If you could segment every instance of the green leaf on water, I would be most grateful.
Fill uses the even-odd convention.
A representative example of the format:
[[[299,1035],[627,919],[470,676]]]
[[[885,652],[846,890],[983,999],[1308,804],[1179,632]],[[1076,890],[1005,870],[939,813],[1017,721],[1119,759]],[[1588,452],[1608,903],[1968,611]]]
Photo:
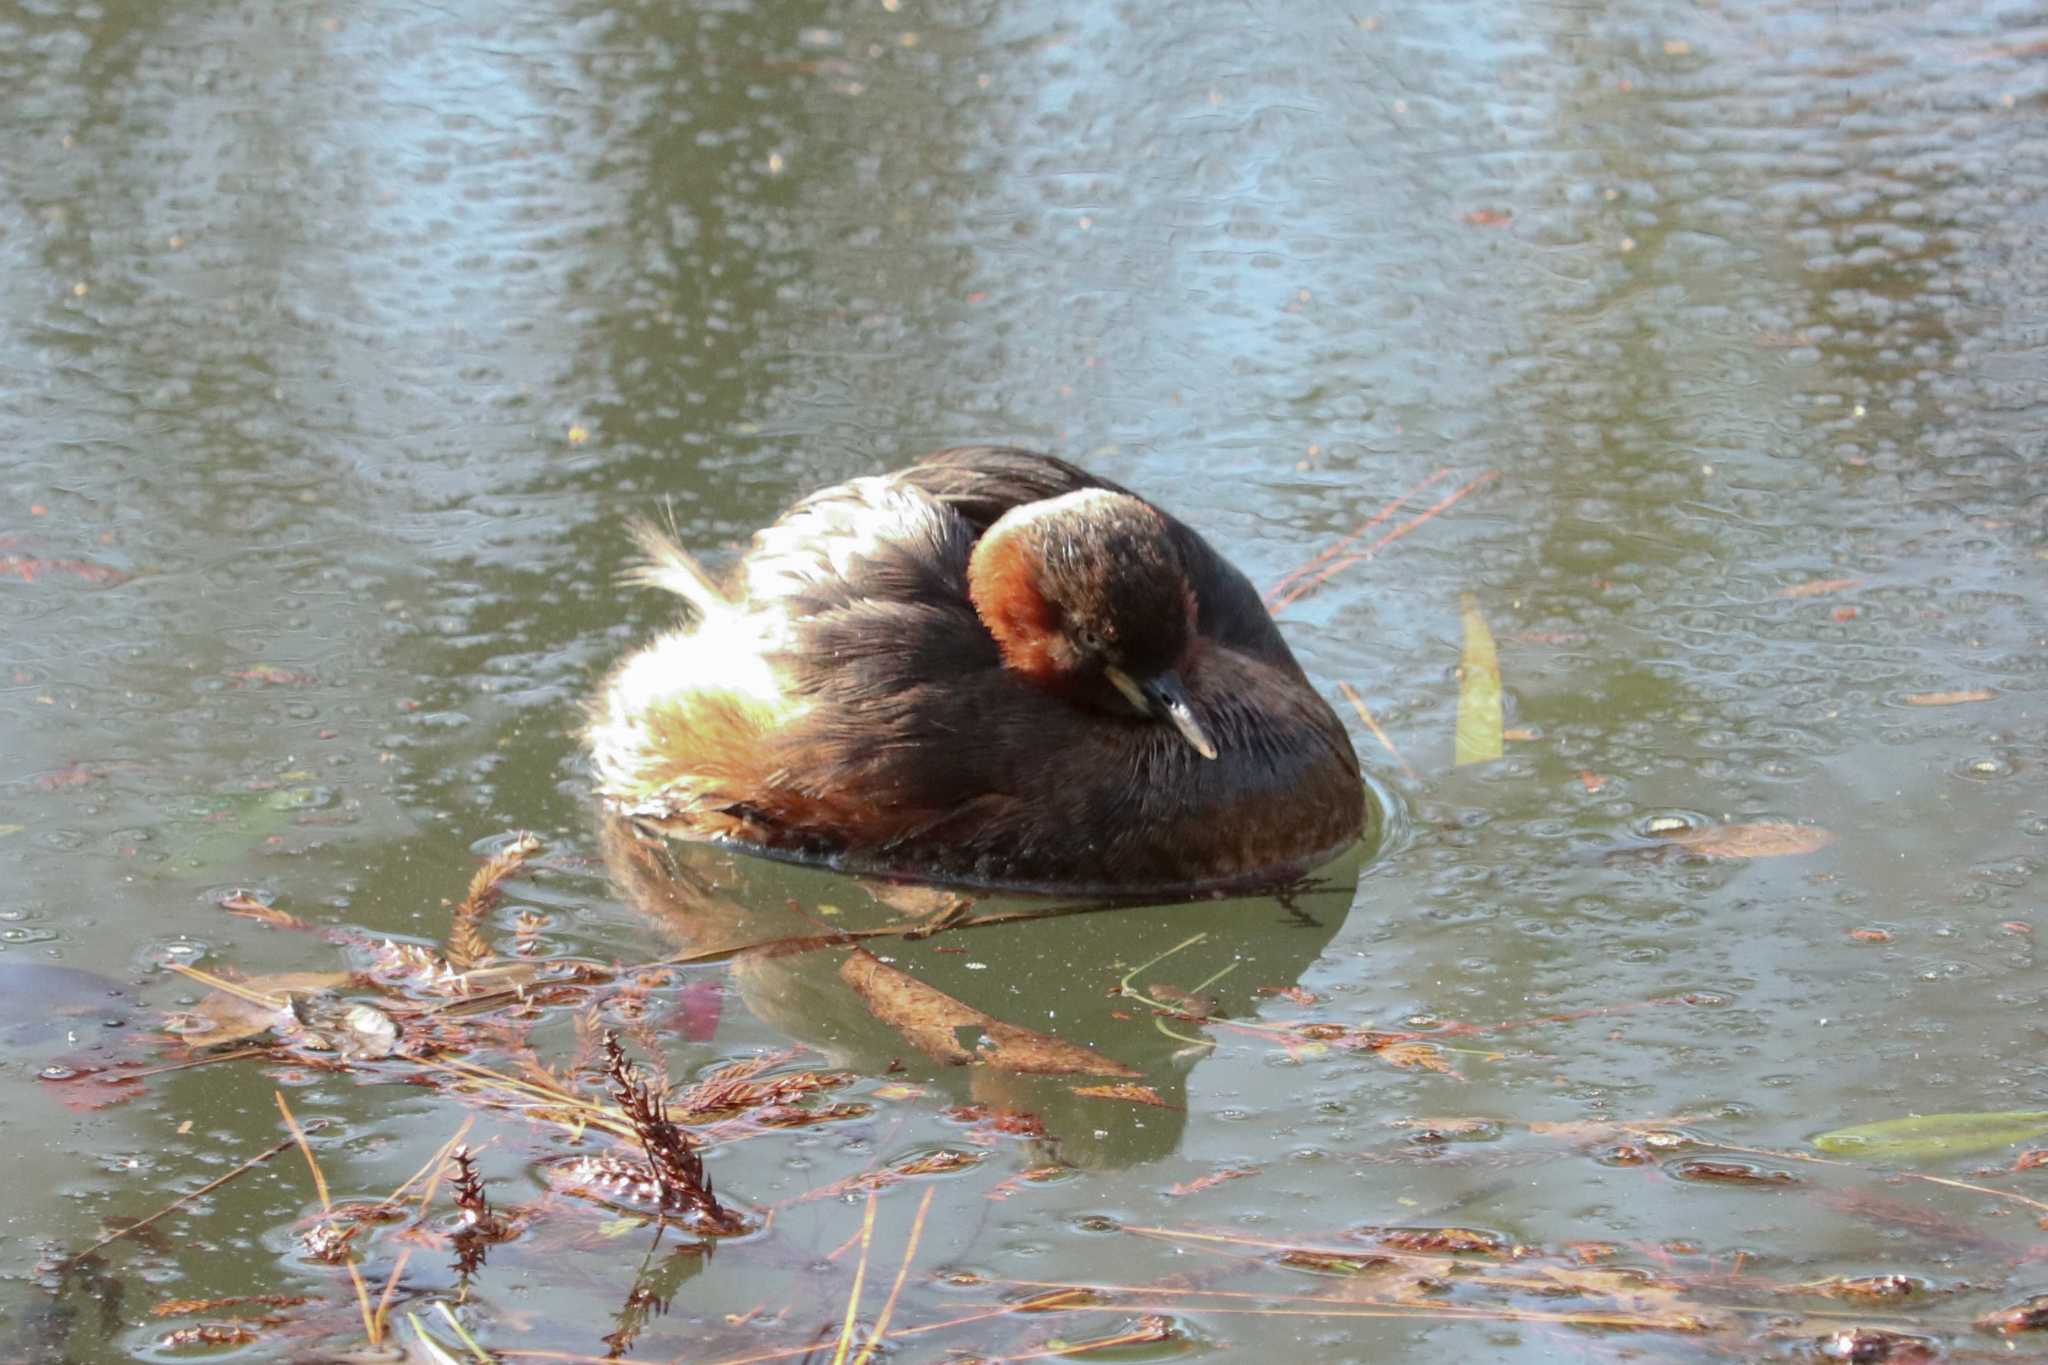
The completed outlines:
[[[10,836],[22,832],[25,827],[20,824],[0,824],[0,837]]]
[[[1815,1146],[1828,1153],[1892,1162],[1910,1161],[1988,1152],[2048,1133],[2048,1112],[2023,1110],[1918,1115],[1838,1129],[1812,1139]]]
[[[1501,759],[1503,752],[1503,718],[1500,674],[1495,641],[1472,593],[1461,596],[1464,635],[1460,691],[1456,723],[1454,763],[1459,766]]]

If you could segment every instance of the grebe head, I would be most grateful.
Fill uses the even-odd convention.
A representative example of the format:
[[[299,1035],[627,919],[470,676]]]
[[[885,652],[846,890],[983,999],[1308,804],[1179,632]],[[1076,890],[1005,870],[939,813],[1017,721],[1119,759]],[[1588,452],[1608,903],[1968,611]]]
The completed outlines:
[[[1180,674],[1195,636],[1196,595],[1163,516],[1148,504],[1127,494],[1096,488],[1017,506],[997,520],[977,542],[969,564],[969,593],[976,611],[1001,648],[1005,666],[1076,704],[1116,714],[1141,714],[1169,724],[1205,759],[1218,753],[1195,713]]]

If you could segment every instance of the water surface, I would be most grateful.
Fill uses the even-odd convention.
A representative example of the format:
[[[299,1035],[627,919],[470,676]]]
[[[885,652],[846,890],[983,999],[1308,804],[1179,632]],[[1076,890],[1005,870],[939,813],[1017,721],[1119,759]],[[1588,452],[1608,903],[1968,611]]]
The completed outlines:
[[[259,973],[340,970],[352,950],[222,913],[242,887],[322,928],[434,943],[480,854],[530,828],[548,851],[489,921],[506,942],[526,914],[545,953],[631,964],[675,945],[608,880],[572,731],[600,671],[668,610],[616,587],[626,515],[660,506],[713,559],[803,491],[949,443],[999,439],[1056,450],[1160,499],[1267,584],[1442,469],[1418,506],[1491,469],[1498,480],[1285,610],[1281,623],[1319,687],[1354,687],[1402,755],[1353,732],[1404,821],[1343,903],[1153,909],[932,939],[905,960],[1017,1025],[1071,1032],[1147,1074],[1170,1107],[1101,1100],[903,1054],[809,978],[695,967],[657,993],[671,1076],[799,1044],[786,1067],[847,1065],[863,1115],[714,1147],[718,1188],[778,1216],[765,1232],[667,1266],[633,1353],[710,1361],[837,1340],[865,1197],[802,1195],[937,1150],[979,1159],[882,1190],[862,1316],[874,1322],[926,1188],[934,1199],[893,1320],[906,1358],[1017,1353],[1167,1322],[1140,1354],[1371,1359],[1791,1356],[1834,1323],[1922,1333],[1958,1353],[2006,1350],[1970,1320],[2045,1287],[2023,1261],[2044,1186],[2004,1149],[1919,1164],[1970,1189],[1726,1150],[1803,1153],[1819,1131],[1911,1113],[2047,1108],[2039,948],[2048,847],[2043,340],[2048,337],[2048,32],[2030,10],[1990,5],[1181,5],[0,3],[0,871],[0,961],[95,974],[123,997],[7,1039],[0,1128],[15,1166],[0,1212],[0,1310],[26,1359],[168,1358],[158,1301],[257,1292],[313,1296],[319,1341],[350,1340],[347,1281],[292,1241],[316,1197],[289,1153],[62,1280],[47,1265],[279,1140],[275,1087],[312,1121],[337,1196],[389,1192],[476,1111],[389,1068],[326,1072],[233,1062],[160,1077],[132,1104],[74,1115],[37,1071],[115,1053],[202,994],[166,963]],[[1483,1229],[1536,1255],[1673,1275],[1688,1307],[1722,1274],[1714,1331],[1615,1336],[1532,1316],[1348,1316],[1301,1296],[1390,1292],[1274,1249],[1367,1247],[1361,1228]],[[587,1211],[495,1251],[464,1311],[491,1347],[604,1356],[650,1243]],[[1451,766],[1463,594],[1499,637],[1511,739],[1497,764]],[[1214,990],[1233,1022],[1176,1039],[1105,994],[1130,969],[1202,933],[1163,979]],[[1811,824],[1835,840],[1806,856],[1714,860],[1640,846],[1657,821]],[[471,1137],[499,1203],[531,1200],[558,1135],[488,1112]],[[1087,1312],[936,1325],[1033,1292],[1037,1282],[1149,1287]],[[1312,1024],[1437,1036],[1439,1070],[1350,1046],[1279,1046],[1274,1033]],[[1773,1287],[1887,1272],[1970,1292],[1894,1303],[1776,1295]],[[401,1304],[451,1296],[445,1255],[415,1252]],[[1689,1155],[1751,1161],[1796,1185],[1699,1179]],[[1046,1137],[991,1132],[963,1103],[1039,1113]],[[1498,1308],[1614,1309],[1584,1282]],[[1628,1152],[1625,1122],[1717,1146]],[[852,912],[855,892],[821,880],[773,892]],[[387,1229],[362,1244],[376,1286],[404,1245]],[[559,1062],[576,1046],[567,1009],[534,1035]]]

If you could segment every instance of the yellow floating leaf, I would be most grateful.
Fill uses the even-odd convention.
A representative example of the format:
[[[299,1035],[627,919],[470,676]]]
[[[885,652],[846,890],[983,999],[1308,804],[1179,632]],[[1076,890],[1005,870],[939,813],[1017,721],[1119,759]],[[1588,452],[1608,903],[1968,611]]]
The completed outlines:
[[[1495,641],[1473,595],[1465,593],[1461,598],[1464,635],[1460,690],[1456,727],[1454,763],[1459,766],[1501,759],[1503,752],[1503,718],[1500,674]]]

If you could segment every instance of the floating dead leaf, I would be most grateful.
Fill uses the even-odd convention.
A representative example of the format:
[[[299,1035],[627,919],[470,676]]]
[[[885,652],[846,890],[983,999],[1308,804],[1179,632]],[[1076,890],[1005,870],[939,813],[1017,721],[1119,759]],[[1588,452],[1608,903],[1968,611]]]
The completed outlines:
[[[1682,1179],[1706,1183],[1770,1186],[1800,1184],[1799,1179],[1788,1172],[1773,1170],[1748,1162],[1700,1159],[1696,1158],[1675,1163],[1671,1168],[1673,1174]]]
[[[1820,827],[1782,822],[1756,822],[1747,824],[1715,825],[1683,829],[1657,836],[1664,841],[1708,857],[1751,859],[1809,854],[1832,845],[1835,835]]]
[[[1196,1193],[1231,1181],[1250,1177],[1258,1174],[1261,1168],[1248,1166],[1244,1167],[1229,1167],[1198,1177],[1194,1180],[1175,1184],[1168,1189],[1169,1196],[1180,1197]]]
[[[1511,210],[1478,209],[1466,212],[1461,215],[1461,221],[1468,225],[1478,227],[1498,227],[1510,224],[1514,216]]]
[[[1806,1294],[1853,1302],[1890,1303],[1925,1294],[1933,1288],[1927,1281],[1904,1274],[1884,1274],[1862,1277],[1835,1278],[1784,1286],[1782,1292],[1789,1294]]]
[[[104,770],[74,761],[61,769],[37,775],[33,780],[35,787],[47,791],[88,784],[101,779],[107,775]]]
[[[1922,692],[1906,694],[1903,699],[1908,704],[1918,706],[1946,706],[1985,702],[1995,699],[1999,694],[1995,688],[1974,688],[1948,691]]]
[[[1488,1141],[1500,1137],[1503,1126],[1496,1120],[1467,1117],[1444,1117],[1436,1118],[1418,1117],[1387,1119],[1388,1126],[1408,1130],[1415,1141]]]
[[[182,967],[177,969],[214,990],[195,1010],[174,1016],[165,1028],[191,1047],[212,1047],[254,1038],[279,1027],[292,1027],[297,1023],[291,1007],[292,997],[332,991],[351,981],[347,972],[308,972],[279,974],[240,981],[228,981]]]
[[[313,1301],[309,1297],[280,1294],[260,1294],[215,1298],[166,1300],[151,1307],[150,1314],[156,1317],[190,1316],[241,1307],[258,1307],[276,1309],[296,1307]]]
[[[859,1103],[836,1103],[809,1107],[785,1104],[766,1106],[748,1113],[749,1120],[762,1127],[786,1129],[808,1127],[826,1123],[862,1119],[873,1113],[873,1106]]]
[[[1154,983],[1145,988],[1154,1003],[1167,1007],[1193,1020],[1204,1020],[1215,1014],[1219,1004],[1213,996],[1190,992],[1166,983]]]
[[[1864,581],[1859,578],[1834,578],[1809,581],[1789,586],[1780,590],[1777,596],[1786,599],[1797,599],[1830,594],[1859,586]]]
[[[927,1093],[925,1087],[899,1083],[895,1083],[878,1088],[872,1093],[874,1098],[892,1101],[908,1100],[918,1098]]]
[[[1083,1097],[1116,1100],[1164,1108],[1173,1108],[1150,1087],[1134,1084],[1118,1084],[1071,1087],[1072,1093]]]
[[[1452,1226],[1448,1227],[1399,1227],[1358,1229],[1353,1235],[1371,1239],[1386,1247],[1412,1253],[1501,1255],[1512,1249],[1508,1239],[1495,1232]]]
[[[1853,1365],[1929,1365],[1940,1358],[1937,1343],[1931,1339],[1872,1328],[1857,1327],[1838,1330],[1812,1340],[1811,1353],[1823,1360],[1849,1362]]]
[[[137,1063],[127,1063],[110,1067],[96,1067],[54,1062],[39,1072],[38,1077],[44,1084],[53,1086],[59,1102],[74,1113],[84,1113],[125,1103],[145,1093],[143,1082],[155,1069]]]
[[[1298,1005],[1311,1006],[1319,1002],[1319,997],[1311,991],[1297,984],[1288,986],[1258,986],[1256,994],[1282,997]]]
[[[98,586],[114,586],[126,581],[128,575],[111,567],[89,561],[72,559],[53,559],[14,555],[0,556],[0,575],[14,575],[31,584],[38,578],[54,573],[66,573]]]
[[[2011,1306],[1986,1315],[1978,1320],[1978,1327],[2008,1335],[2048,1329],[2048,1295],[2037,1295]]]
[[[2031,1148],[2021,1152],[2015,1160],[2012,1167],[2014,1171],[2026,1171],[2048,1166],[2048,1149],[2038,1148]]]
[[[1041,1184],[1048,1183],[1067,1174],[1070,1168],[1058,1165],[1040,1165],[1006,1178],[986,1192],[985,1198],[991,1201],[1001,1201],[1007,1199],[1025,1184]]]
[[[891,1168],[899,1176],[922,1176],[946,1174],[970,1168],[980,1163],[984,1158],[983,1154],[951,1150],[939,1150],[898,1164]]]
[[[1581,769],[1578,775],[1584,789],[1589,794],[1597,794],[1607,783],[1608,779],[1604,776],[1596,774],[1589,770]]]
[[[1135,1076],[1142,1074],[1088,1048],[1000,1021],[885,963],[864,949],[856,949],[841,966],[839,976],[858,994],[874,1016],[896,1030],[911,1045],[934,1060],[957,1065],[975,1064],[1021,1074]],[[979,1034],[977,1046],[967,1046],[962,1036]]]
[[[1316,1273],[1354,1276],[1398,1266],[1399,1262],[1389,1257],[1366,1254],[1349,1254],[1311,1249],[1292,1249],[1283,1252],[1276,1258],[1279,1264]]]
[[[219,899],[217,903],[223,910],[279,928],[307,931],[312,927],[301,918],[268,905],[243,891],[238,890]]]
[[[264,685],[308,685],[319,681],[315,675],[265,663],[259,663],[244,669],[230,671],[227,676],[238,681]]]
[[[1406,1070],[1425,1070],[1462,1079],[1440,1049],[1433,1044],[1420,1041],[1406,1041],[1389,1044],[1376,1050],[1379,1057],[1395,1067]]]
[[[1453,762],[1459,766],[1496,760],[1503,756],[1503,717],[1500,673],[1495,641],[1472,593],[1461,596],[1464,636]]]
[[[976,1105],[962,1105],[946,1111],[948,1118],[975,1126],[977,1140],[999,1137],[1044,1138],[1047,1134],[1045,1124],[1038,1115],[1025,1111],[998,1106]]]
[[[293,995],[290,1009],[299,1028],[290,1041],[296,1046],[316,1051],[336,1052],[348,1058],[379,1059],[390,1056],[396,1049],[400,1034],[396,1021],[384,1011],[370,1004]]]
[[[250,1344],[262,1339],[260,1333],[253,1327],[244,1323],[211,1323],[179,1328],[164,1334],[157,1344],[164,1349],[179,1349],[199,1346],[219,1348]]]

